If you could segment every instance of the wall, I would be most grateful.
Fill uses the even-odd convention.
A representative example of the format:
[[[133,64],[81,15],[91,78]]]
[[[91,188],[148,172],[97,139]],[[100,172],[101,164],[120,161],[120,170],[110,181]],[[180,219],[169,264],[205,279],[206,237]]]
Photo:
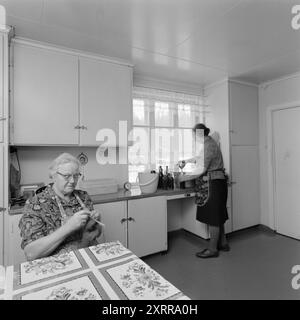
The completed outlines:
[[[88,162],[84,169],[85,179],[111,178],[116,179],[121,188],[123,186],[124,182],[128,180],[128,174],[127,165],[121,165],[117,164],[113,165],[100,165],[96,160],[96,152],[97,148],[89,147],[28,147],[18,147],[18,153],[20,162],[22,178],[21,179],[21,184],[40,182],[48,183],[50,180],[48,174],[48,168],[53,159],[54,159],[60,154],[64,152],[70,153],[76,157],[82,152],[86,154],[88,158]]]
[[[300,74],[296,74],[285,78],[279,79],[275,81],[263,84],[259,87],[259,131],[260,165],[260,179],[261,201],[261,223],[275,230],[274,217],[270,208],[270,187],[268,183],[269,177],[268,171],[271,165],[271,160],[269,156],[269,153],[271,146],[268,145],[267,124],[267,111],[269,107],[276,105],[287,104],[296,101],[300,101]]]

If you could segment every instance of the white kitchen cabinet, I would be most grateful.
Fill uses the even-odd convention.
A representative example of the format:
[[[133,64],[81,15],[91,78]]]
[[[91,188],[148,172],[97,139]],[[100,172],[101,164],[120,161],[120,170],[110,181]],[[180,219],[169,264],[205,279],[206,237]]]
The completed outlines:
[[[118,202],[114,202],[94,205],[94,208],[100,211],[101,215],[101,220],[105,225],[102,236],[101,235],[100,240],[104,242],[116,241],[120,241],[123,245],[127,247],[127,201],[120,201]]]
[[[127,141],[127,131],[131,131],[132,115],[132,67],[125,63],[105,60],[95,56],[89,56],[81,53],[17,39],[13,41],[12,82],[11,107],[12,115],[11,120],[11,144],[20,145],[67,145],[98,146],[102,144],[96,140],[97,132],[105,128],[112,130],[116,137],[116,143],[123,146]],[[119,129],[119,120],[127,121],[127,130],[126,134],[121,133],[122,141],[118,141]]]
[[[132,88],[132,68],[124,65],[115,64],[95,59],[80,58],[79,62],[80,78],[80,122],[84,129],[81,130],[80,141],[80,145],[100,145],[96,140],[97,131],[105,128],[115,131],[117,142],[119,131],[119,120],[127,121],[127,129],[126,136],[131,128],[132,118],[132,98],[131,94]],[[125,135],[122,132],[122,137]],[[120,145],[120,140],[118,144]]]
[[[219,134],[221,146],[225,167],[230,176],[231,187],[229,187],[228,200],[227,204],[229,217],[229,221],[226,222],[225,229],[227,233],[256,225],[260,223],[259,202],[259,170],[257,153],[258,149],[258,88],[254,85],[233,80],[227,80],[207,88],[205,92],[208,102],[211,107],[212,113],[208,126]]]
[[[20,220],[22,216],[22,212],[18,214],[11,215],[7,214],[5,217],[5,231],[4,242],[5,246],[4,257],[5,265],[11,265],[19,263],[26,261],[26,256],[25,258],[24,252],[21,248],[21,241],[20,230],[18,226]]]
[[[135,254],[140,257],[163,251],[167,250],[167,201],[165,196],[154,197],[132,200],[128,200],[128,248]]]
[[[0,75],[1,73],[0,82],[0,151],[0,265],[4,264],[4,229],[5,231],[4,222],[4,217],[8,215],[9,183],[8,177],[9,173],[9,125],[9,76],[8,78],[9,70],[9,48],[8,44],[10,35],[10,27],[0,30]]]
[[[79,125],[78,102],[78,57],[54,50],[41,48],[33,46],[14,43],[13,50],[13,66],[12,70],[13,80],[13,91],[11,107],[12,116],[13,120],[12,125],[12,143],[18,145],[34,144],[39,145],[55,145],[59,144],[74,145],[78,144],[78,138],[79,130],[75,129],[75,126]]]
[[[5,210],[4,192],[4,188],[7,187],[4,183],[4,179],[0,179],[0,238],[0,265],[3,265],[4,259],[4,240],[3,242],[4,236],[4,215],[7,214],[7,210]],[[4,159],[5,153],[3,143],[0,143],[0,177],[3,177],[4,171]]]
[[[260,224],[259,171],[258,140],[258,128],[259,124],[258,117],[258,89],[256,86],[230,81],[229,86],[230,134],[231,140],[230,150],[231,158],[232,204],[231,202],[232,218],[232,228],[234,231]]]
[[[232,146],[232,179],[234,182],[232,188],[233,231],[234,231],[256,225],[260,223],[259,183],[258,185],[259,177],[259,165],[258,146]]]
[[[229,91],[230,125],[231,141],[231,145],[258,145],[259,136],[258,135],[258,88],[254,86],[229,81]]]

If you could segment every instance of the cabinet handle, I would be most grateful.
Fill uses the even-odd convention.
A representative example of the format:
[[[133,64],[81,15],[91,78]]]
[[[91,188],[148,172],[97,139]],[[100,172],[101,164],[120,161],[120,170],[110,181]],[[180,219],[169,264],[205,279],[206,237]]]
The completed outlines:
[[[192,195],[188,193],[184,195],[186,196],[184,197],[190,197]]]
[[[135,219],[131,217],[130,218],[129,216],[128,221],[132,221],[135,222]]]
[[[4,117],[0,117],[0,121],[3,121],[7,119]]]
[[[234,130],[229,130],[230,133],[236,133],[236,131]]]
[[[73,128],[75,129],[79,129],[82,128],[78,125],[77,125]]]
[[[0,212],[4,212],[6,209],[7,208],[1,207],[0,208]]]
[[[121,224],[128,220],[129,219],[123,218],[120,220]]]
[[[81,126],[82,131],[83,130],[87,130],[88,128],[85,126]]]

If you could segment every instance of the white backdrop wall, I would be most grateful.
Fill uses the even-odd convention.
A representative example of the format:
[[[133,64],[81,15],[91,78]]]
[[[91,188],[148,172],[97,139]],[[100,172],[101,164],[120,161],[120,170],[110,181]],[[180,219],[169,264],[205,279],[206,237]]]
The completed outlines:
[[[259,89],[259,127],[260,169],[261,211],[261,223],[273,229],[275,228],[274,223],[274,218],[270,208],[269,188],[268,181],[269,178],[268,171],[271,164],[271,160],[268,154],[270,146],[268,145],[267,126],[267,111],[269,107],[276,105],[288,104],[300,100],[300,74],[295,74],[288,77],[269,82],[261,85]]]

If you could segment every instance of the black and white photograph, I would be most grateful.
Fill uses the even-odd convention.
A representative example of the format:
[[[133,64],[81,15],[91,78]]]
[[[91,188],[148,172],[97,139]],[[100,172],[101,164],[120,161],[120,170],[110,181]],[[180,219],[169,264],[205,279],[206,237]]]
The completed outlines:
[[[227,300],[300,300],[300,0],[0,0],[0,300],[98,300],[99,308],[89,309],[100,317],[125,316],[129,318],[148,315],[199,317],[204,307],[198,301]]]

